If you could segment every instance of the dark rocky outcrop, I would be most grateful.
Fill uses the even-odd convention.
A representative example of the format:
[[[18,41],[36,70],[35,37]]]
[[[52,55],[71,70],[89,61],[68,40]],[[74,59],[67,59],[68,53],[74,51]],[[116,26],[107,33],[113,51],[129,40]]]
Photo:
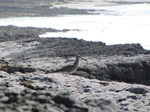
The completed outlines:
[[[0,70],[3,71],[10,73],[18,72],[25,73],[35,72],[35,69],[32,67],[27,67],[19,65],[12,64],[8,64],[10,63],[5,61],[6,60],[0,60]]]
[[[150,52],[142,48],[140,44],[107,45],[102,42],[96,42],[81,40],[74,38],[39,38],[37,33],[44,30],[33,28],[34,32],[25,33],[29,28],[22,28],[12,26],[8,26],[8,28],[13,27],[11,33],[4,36],[4,32],[1,29],[0,44],[0,111],[4,112],[7,111],[26,112],[24,111],[33,112],[39,112],[43,111],[47,112],[51,111],[56,112],[118,112],[126,111],[131,112],[140,112],[149,110],[150,90],[149,86],[150,84]],[[74,61],[74,55],[77,53],[84,57],[88,62],[81,60],[78,70],[74,73],[72,75],[59,73],[52,73],[57,69],[61,68],[69,62]],[[19,31],[23,32],[18,34]]]
[[[149,70],[150,64],[149,65],[150,60],[149,55],[141,55],[137,56],[128,57],[120,56],[122,57],[118,56],[112,57],[102,58],[95,63],[95,62],[88,65],[83,67],[80,67],[76,73],[73,74],[77,74],[88,78],[95,78],[101,80],[111,80],[122,81],[130,83],[140,83],[148,85],[150,85],[150,68]],[[105,63],[102,63],[103,62]]]
[[[38,69],[47,72],[51,72],[56,69],[65,65],[65,60],[69,62],[69,58],[73,57],[77,54],[79,54],[87,59],[89,63],[82,62],[82,66],[79,66],[78,71],[73,74],[83,76],[87,78],[95,78],[101,80],[111,80],[122,81],[132,83],[140,83],[150,85],[150,64],[149,51],[142,48],[141,44],[133,44],[111,45],[107,45],[102,42],[96,42],[81,40],[74,38],[39,38],[37,34],[46,30],[50,30],[52,29],[29,28],[23,27],[21,28],[13,26],[8,26],[6,27],[1,27],[1,32],[6,31],[7,30],[10,34],[6,37],[1,34],[0,40],[2,40],[1,44],[3,45],[3,49],[1,53],[5,55],[0,58],[7,61],[11,60],[12,64],[10,62],[9,67],[4,66],[0,67],[3,69],[5,68],[7,72],[12,73],[16,71],[25,72],[33,72]],[[26,63],[25,66],[14,63]],[[46,63],[45,62],[50,64],[46,65],[40,64],[38,63]],[[13,51],[8,53],[3,51],[6,50]],[[58,57],[58,60],[55,60],[55,57]],[[57,64],[61,62],[61,66]],[[37,64],[33,66],[31,63]],[[17,51],[14,49],[18,49]]]
[[[27,27],[19,27],[11,25],[7,25],[9,26],[0,26],[0,42],[9,41],[13,41],[25,38],[25,39],[30,38],[39,38],[38,35],[41,34],[48,32],[66,32],[70,30],[67,29],[59,30],[51,28],[43,28]]]

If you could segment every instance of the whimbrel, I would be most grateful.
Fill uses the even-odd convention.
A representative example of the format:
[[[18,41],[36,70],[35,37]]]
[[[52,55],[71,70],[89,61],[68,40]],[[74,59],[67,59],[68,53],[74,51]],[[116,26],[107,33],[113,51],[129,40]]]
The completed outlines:
[[[74,63],[75,64],[65,66],[60,69],[59,69],[54,72],[61,72],[68,73],[72,73],[76,71],[78,67],[79,62],[79,58],[80,58],[86,61],[87,63],[87,60],[83,58],[79,55],[76,55],[76,59]]]

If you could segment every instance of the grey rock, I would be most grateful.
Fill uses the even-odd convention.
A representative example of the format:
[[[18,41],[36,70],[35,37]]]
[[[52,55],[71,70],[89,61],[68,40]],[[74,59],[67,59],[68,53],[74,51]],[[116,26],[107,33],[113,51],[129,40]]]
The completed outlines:
[[[9,98],[6,96],[5,96],[1,98],[0,100],[3,104],[4,103],[8,102]]]
[[[35,68],[33,67],[24,67],[26,66],[22,67],[21,65],[9,64],[9,62],[5,61],[8,63],[6,64],[2,64],[4,63],[0,61],[0,70],[10,73],[19,72],[25,73],[25,72],[29,73],[30,72],[35,72]],[[1,77],[3,77],[2,75]]]
[[[49,112],[47,111],[66,112],[72,111],[75,112],[102,112],[100,111],[109,112],[114,112],[112,111],[120,112],[123,110],[132,110],[130,106],[129,107],[129,103],[131,106],[136,104],[136,102],[140,101],[144,101],[146,106],[143,109],[148,110],[149,105],[147,105],[150,99],[149,98],[149,93],[150,89],[149,86],[138,85],[139,89],[135,89],[137,85],[135,85],[124,83],[115,82],[101,81],[94,79],[88,79],[81,77],[70,75],[58,73],[52,74],[53,73],[46,74],[42,74],[39,72],[40,73],[36,73],[36,77],[50,78],[53,78],[55,81],[57,77],[57,82],[53,83],[47,83],[47,81],[42,80],[39,78],[34,79],[34,73],[29,75],[26,73],[27,80],[28,80],[30,76],[32,81],[33,86],[38,85],[46,85],[44,90],[33,90],[24,86],[20,84],[21,80],[17,80],[19,81],[18,83],[16,79],[19,79],[22,73],[14,73],[11,75],[6,77],[6,78],[10,77],[12,86],[7,88],[1,88],[0,91],[1,92],[0,99],[0,104],[2,104],[3,108],[0,108],[1,111],[24,111],[44,111]],[[144,104],[140,102],[138,106],[142,106]],[[66,84],[72,85],[70,87],[66,86]],[[48,87],[53,85],[53,89]],[[136,109],[138,107],[134,106],[132,108]],[[7,107],[7,105],[8,104],[11,106]],[[144,91],[146,91],[145,94],[144,93],[143,95]],[[5,80],[5,78],[2,79]],[[13,106],[16,105],[15,107]]]
[[[127,96],[127,98],[131,98],[132,99],[137,100],[137,99],[136,95],[131,95],[133,96]]]
[[[42,31],[42,29],[22,28],[8,26],[8,30],[12,27],[13,30],[11,32],[15,31],[14,34],[1,35],[0,39],[4,41],[0,41],[0,58],[5,61],[0,61],[0,111],[5,112],[10,112],[14,111],[21,112],[37,112],[35,111],[44,112],[96,112],[120,112],[124,111],[135,112],[149,111],[150,103],[149,105],[150,97],[150,52],[142,48],[140,44],[135,44],[113,45],[109,46],[102,42],[95,42],[80,40],[73,38],[69,39],[65,38],[49,38],[43,39],[38,37],[37,32],[38,30]],[[87,63],[81,60],[77,71],[71,75],[67,74],[59,73],[53,73],[53,71],[66,65],[69,60],[74,60],[74,56],[77,52],[89,61]],[[35,35],[24,33],[25,29],[27,31],[31,29],[35,31]],[[24,32],[21,35],[16,32],[20,31]],[[7,39],[4,37],[8,37]]]
[[[100,108],[103,112],[113,112],[115,109],[116,111],[117,112],[116,108],[118,107],[114,106],[113,102],[109,101],[111,100],[100,99],[96,99],[94,100],[89,100],[85,101],[86,104],[96,107]],[[120,109],[120,111],[121,111],[121,110]],[[119,111],[118,110],[118,112],[119,112]]]
[[[139,94],[145,94],[149,92],[150,92],[150,91],[146,90],[145,88],[141,88],[137,87],[138,88],[130,88],[125,90],[128,91],[132,93]]]

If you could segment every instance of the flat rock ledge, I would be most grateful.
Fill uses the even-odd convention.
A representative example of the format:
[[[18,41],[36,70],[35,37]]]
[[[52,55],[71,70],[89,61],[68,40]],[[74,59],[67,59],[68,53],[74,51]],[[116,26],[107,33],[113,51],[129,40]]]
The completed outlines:
[[[0,39],[0,60],[0,111],[5,112],[26,112],[24,111],[33,112],[96,112],[120,112],[124,111],[131,112],[148,112],[150,109],[150,61],[150,52],[142,48],[140,44],[135,44],[113,45],[109,46],[102,42],[96,42],[74,39],[76,38],[39,38],[38,34],[44,30],[34,28],[35,33],[27,32],[33,28],[25,28],[13,27],[12,33],[9,32],[9,28],[4,27],[5,31],[1,30]],[[88,63],[83,60],[81,60],[77,71],[72,74],[55,73],[53,72],[70,63],[74,62],[76,54],[79,54],[86,59]],[[21,31],[22,31],[21,35],[16,32]],[[6,29],[8,30],[9,34],[7,34]],[[15,32],[13,32],[14,28]],[[24,33],[24,29],[26,29]]]

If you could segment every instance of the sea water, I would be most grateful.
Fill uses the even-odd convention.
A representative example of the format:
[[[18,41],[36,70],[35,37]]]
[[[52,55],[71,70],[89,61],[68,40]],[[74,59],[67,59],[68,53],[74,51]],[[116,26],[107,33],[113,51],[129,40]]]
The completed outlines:
[[[62,30],[64,29],[68,29],[71,31],[65,32],[48,32],[39,36],[42,38],[49,37],[58,37],[77,38],[92,41],[100,41],[104,42],[108,45],[116,44],[133,43],[139,43],[146,49],[150,49],[150,4],[134,4],[128,5],[130,4],[126,5],[122,5],[102,6],[97,6],[85,7],[88,9],[95,9],[96,11],[91,14],[87,15],[63,15],[52,17],[22,17],[10,18],[0,19],[0,24],[1,26],[6,25],[27,26],[38,27],[53,28]]]

